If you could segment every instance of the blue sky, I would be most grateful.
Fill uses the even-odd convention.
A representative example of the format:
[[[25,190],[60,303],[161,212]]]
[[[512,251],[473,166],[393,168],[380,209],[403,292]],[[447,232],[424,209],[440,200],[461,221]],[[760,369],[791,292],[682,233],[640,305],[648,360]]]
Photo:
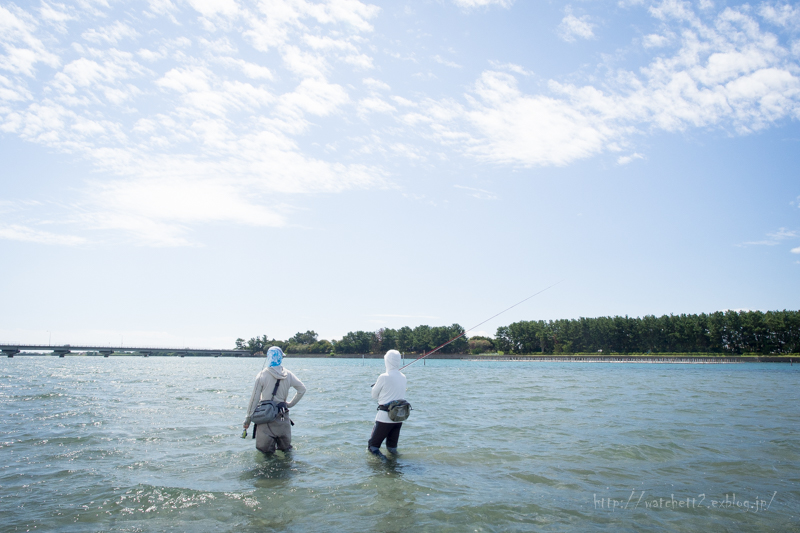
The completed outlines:
[[[265,334],[282,339],[311,328],[330,340],[355,329],[460,323],[467,328],[546,286],[564,282],[478,329],[486,334],[515,320],[706,312],[729,309],[798,309],[800,291],[800,7],[793,3],[648,0],[545,2],[462,0],[419,2],[184,0],[0,3],[0,289],[0,341],[227,347],[237,338]]]

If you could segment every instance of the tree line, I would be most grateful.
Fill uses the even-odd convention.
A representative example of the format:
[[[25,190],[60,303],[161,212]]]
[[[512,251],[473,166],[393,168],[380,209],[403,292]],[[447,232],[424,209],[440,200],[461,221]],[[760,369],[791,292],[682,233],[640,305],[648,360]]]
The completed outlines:
[[[596,353],[709,353],[730,355],[745,354],[787,354],[800,352],[800,311],[731,311],[710,313],[655,316],[649,315],[639,318],[617,316],[546,321],[522,321],[498,328],[495,341],[497,348],[507,353],[523,354]]]
[[[248,350],[253,353],[264,352],[271,346],[279,346],[285,353],[306,354],[378,354],[393,349],[406,353],[422,353],[431,350],[465,332],[459,324],[448,326],[433,327],[426,325],[421,325],[414,328],[404,327],[398,329],[382,328],[376,331],[361,331],[349,332],[340,339],[331,341],[318,339],[318,334],[312,330],[302,333],[298,333],[288,340],[269,339],[267,335],[252,338],[246,342],[243,338],[236,339],[236,349]],[[441,353],[463,353],[470,348],[466,337],[462,337],[440,350]]]
[[[639,318],[623,316],[552,320],[522,321],[498,328],[494,339],[480,336],[462,337],[440,350],[441,353],[489,353],[497,351],[508,354],[635,353],[715,353],[727,355],[744,354],[787,354],[800,352],[800,311],[731,311],[710,313],[655,316],[649,315]],[[258,353],[264,352],[271,346],[280,346],[286,354],[381,354],[393,348],[407,354],[423,354],[465,332],[459,324],[434,327],[424,325],[396,329],[384,328],[374,331],[350,331],[339,340],[319,340],[317,333],[312,330],[297,334],[285,341],[270,339],[265,335],[248,340],[236,339],[236,348]]]

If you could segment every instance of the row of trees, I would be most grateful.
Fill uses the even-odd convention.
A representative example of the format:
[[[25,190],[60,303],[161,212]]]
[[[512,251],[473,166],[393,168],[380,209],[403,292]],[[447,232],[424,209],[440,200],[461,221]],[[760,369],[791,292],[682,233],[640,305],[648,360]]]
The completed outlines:
[[[383,328],[376,331],[357,331],[348,333],[339,341],[318,340],[317,332],[311,331],[300,333],[285,341],[270,339],[267,335],[251,338],[248,342],[241,338],[236,340],[236,348],[250,351],[254,353],[264,352],[271,346],[279,346],[285,353],[308,354],[352,353],[359,354],[371,354],[384,353],[391,349],[396,349],[404,353],[422,353],[435,348],[464,332],[463,328],[456,323],[451,326],[431,327],[424,324],[415,328],[403,327],[399,329]],[[441,353],[463,353],[470,348],[466,337],[462,337],[440,350]]]
[[[433,349],[464,333],[464,329],[457,323],[450,326],[432,327],[423,324],[413,329],[407,326],[397,329],[383,328],[373,332],[363,331],[349,332],[341,340],[334,342],[335,353],[384,353],[392,348],[405,353],[423,353]],[[466,337],[462,337],[439,350],[442,353],[464,353],[469,346]]]
[[[497,329],[495,343],[497,348],[507,353],[524,354],[595,353],[678,353],[761,354],[784,354],[800,352],[800,311],[784,311],[765,312],[753,311],[731,311],[706,314],[648,316],[637,318],[619,316],[548,321],[521,321]]]
[[[236,349],[241,349],[256,353],[266,352],[270,346],[279,346],[285,353],[304,354],[331,354],[334,350],[334,344],[327,340],[318,340],[318,335],[314,330],[310,330],[303,333],[299,332],[289,339],[284,341],[275,339],[269,339],[267,335],[252,338],[247,341],[241,338],[236,339]]]
[[[516,354],[621,353],[708,353],[731,354],[784,354],[800,352],[800,311],[732,311],[693,315],[670,315],[633,318],[627,316],[569,319],[550,321],[521,321],[497,328],[496,339],[476,336],[470,338],[462,337],[440,350],[441,353],[488,353],[496,350]],[[307,354],[355,353],[379,354],[393,348],[405,353],[422,354],[465,332],[459,324],[448,326],[433,327],[425,325],[395,329],[385,328],[374,331],[350,331],[340,340],[319,340],[316,331],[298,333],[288,340],[282,341],[263,336],[236,340],[236,349],[245,349],[255,353],[264,351],[273,345],[281,347],[286,353]]]

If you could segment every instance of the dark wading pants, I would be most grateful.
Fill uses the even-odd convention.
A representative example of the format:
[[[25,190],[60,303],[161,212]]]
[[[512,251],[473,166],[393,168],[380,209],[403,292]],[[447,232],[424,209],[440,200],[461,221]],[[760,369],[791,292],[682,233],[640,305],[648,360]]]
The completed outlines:
[[[368,443],[370,447],[380,448],[385,438],[386,442],[387,448],[397,448],[402,423],[386,423],[376,421],[372,431],[372,433]]]
[[[276,448],[282,451],[287,451],[292,449],[291,442],[291,422],[287,415],[282,421],[279,417],[271,422],[263,424],[258,424],[256,431],[256,448],[263,453],[274,453]]]

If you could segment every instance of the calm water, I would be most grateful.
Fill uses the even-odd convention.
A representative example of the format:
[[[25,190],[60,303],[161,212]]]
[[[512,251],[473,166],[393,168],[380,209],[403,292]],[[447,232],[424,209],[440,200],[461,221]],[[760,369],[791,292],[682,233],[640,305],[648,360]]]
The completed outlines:
[[[225,358],[65,358],[20,356],[0,362],[0,531],[332,531],[793,531],[800,531],[800,364],[666,365],[430,361],[406,369],[413,414],[401,431],[400,458],[383,462],[367,454],[365,448],[375,410],[368,387],[382,370],[382,360],[285,359],[285,364],[305,382],[309,392],[293,411],[295,452],[266,458],[254,449],[254,440],[240,438],[245,405],[263,361]]]

